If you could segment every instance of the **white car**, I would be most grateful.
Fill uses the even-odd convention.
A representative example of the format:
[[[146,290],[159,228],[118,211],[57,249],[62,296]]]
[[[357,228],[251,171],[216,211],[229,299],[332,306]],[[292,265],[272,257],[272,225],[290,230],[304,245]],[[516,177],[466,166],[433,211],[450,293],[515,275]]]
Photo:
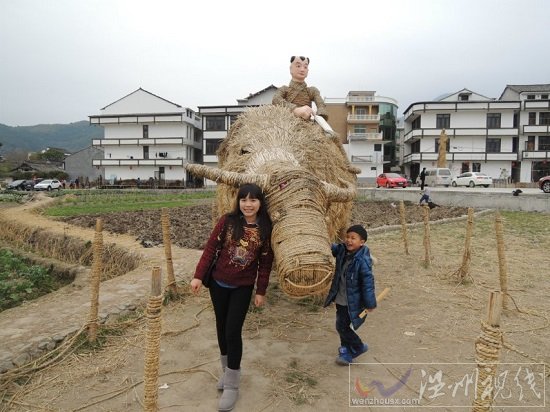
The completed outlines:
[[[452,179],[452,187],[463,186],[467,186],[471,187],[480,186],[489,187],[493,182],[492,178],[484,173],[476,172],[466,172],[457,176]]]
[[[60,190],[62,185],[60,181],[56,179],[46,179],[34,185],[34,190],[46,190],[50,191],[54,189]]]

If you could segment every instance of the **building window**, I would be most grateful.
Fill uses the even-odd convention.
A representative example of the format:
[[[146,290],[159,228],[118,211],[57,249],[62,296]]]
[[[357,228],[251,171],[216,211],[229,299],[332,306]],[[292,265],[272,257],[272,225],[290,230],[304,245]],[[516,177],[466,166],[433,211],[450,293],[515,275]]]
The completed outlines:
[[[379,152],[382,151],[382,144],[374,144],[374,150],[375,152]]]
[[[436,128],[441,129],[449,129],[450,127],[450,114],[437,114],[436,121]]]
[[[414,141],[416,142],[411,143],[411,153],[420,153],[420,140]]]
[[[550,125],[550,112],[542,112],[540,113],[539,114],[539,125]]]
[[[500,153],[501,151],[501,139],[499,138],[487,138],[486,143],[486,152],[489,153]]]
[[[210,131],[224,131],[225,129],[225,116],[206,116],[205,119],[206,121],[205,130]]]
[[[480,172],[481,170],[481,163],[477,163],[473,162],[472,165],[472,172]]]
[[[421,116],[419,116],[414,120],[413,121],[411,125],[412,129],[420,129],[421,127]]]
[[[499,113],[488,113],[487,116],[487,128],[492,129],[501,127],[501,114]]]
[[[541,94],[541,99],[544,100],[548,100],[549,95],[547,94]]]
[[[366,126],[364,125],[354,125],[354,128],[353,133],[356,134],[365,134],[366,132]]]
[[[518,120],[519,116],[519,113],[515,112],[513,115],[513,128],[518,128],[518,124],[519,124]]]
[[[148,125],[143,125],[143,138],[148,138],[149,136],[149,130]]]
[[[550,149],[550,136],[539,136],[538,146],[538,150],[543,151],[549,151]]]
[[[359,107],[355,109],[355,114],[363,116],[363,115],[367,115],[367,111],[366,108],[363,107]]]
[[[237,119],[238,117],[238,115],[230,115],[230,126],[232,126]]]
[[[528,117],[528,125],[536,125],[536,113],[534,112],[529,112]]]
[[[149,146],[143,146],[143,159],[149,159]]]
[[[530,94],[528,95],[527,96],[527,100],[533,100],[535,99],[535,95],[534,94]]]
[[[462,101],[468,101],[469,99],[469,95],[467,94],[460,94],[459,96],[459,100]]]
[[[205,155],[215,155],[220,145],[223,141],[223,139],[206,139],[205,142],[206,147],[205,150]]]

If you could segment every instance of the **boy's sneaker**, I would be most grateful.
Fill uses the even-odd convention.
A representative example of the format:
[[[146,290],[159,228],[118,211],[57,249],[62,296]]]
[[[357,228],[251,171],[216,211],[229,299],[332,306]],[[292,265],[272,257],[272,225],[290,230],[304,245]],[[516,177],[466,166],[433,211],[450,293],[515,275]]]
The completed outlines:
[[[336,357],[336,362],[337,364],[346,366],[353,362],[352,355],[348,349],[347,347],[341,346],[338,350],[339,354],[337,358]]]
[[[352,350],[352,358],[354,359],[366,352],[368,351],[368,346],[367,344],[363,344],[363,346],[360,350],[356,351],[357,350]]]

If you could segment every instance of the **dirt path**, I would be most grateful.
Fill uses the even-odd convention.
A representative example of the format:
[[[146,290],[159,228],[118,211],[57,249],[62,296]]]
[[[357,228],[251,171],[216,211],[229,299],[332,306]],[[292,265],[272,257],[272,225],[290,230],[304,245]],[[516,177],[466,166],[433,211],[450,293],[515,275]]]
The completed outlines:
[[[451,406],[472,404],[461,389],[451,397],[453,385],[475,370],[475,365],[459,365],[475,361],[474,343],[480,332],[480,320],[484,318],[489,292],[498,288],[499,269],[495,245],[494,215],[476,216],[471,267],[473,280],[459,285],[451,275],[462,262],[465,220],[430,227],[432,261],[429,267],[424,266],[423,227],[415,227],[409,233],[410,256],[404,255],[400,231],[372,232],[368,244],[378,261],[374,269],[378,291],[391,287],[391,293],[369,317],[359,333],[371,349],[359,359],[371,365],[356,364],[351,368],[336,366],[334,360],[339,343],[334,327],[334,307],[324,309],[312,301],[296,301],[282,295],[275,280],[270,283],[267,307],[261,311],[251,310],[245,323],[242,391],[235,411],[338,411],[348,409],[351,400],[380,399],[383,392],[392,399],[409,400],[418,398],[424,384],[422,401],[434,411],[468,410]],[[142,411],[145,322],[142,318],[122,334],[113,333],[101,351],[77,353],[58,365],[40,373],[0,404],[5,407],[11,398],[9,411]],[[163,308],[158,405],[161,411],[216,411],[218,394],[215,387],[219,371],[213,313],[207,296],[204,292],[199,298],[187,295]],[[521,312],[512,305],[502,313],[504,341],[525,353],[529,359],[505,347],[502,352],[500,372],[508,371],[509,382],[515,373],[522,385],[524,407],[537,402],[536,389],[545,396],[539,375],[534,375],[531,388],[516,365],[536,359],[550,363],[549,299],[550,287],[547,277],[550,258],[540,250],[550,250],[550,238],[534,236],[510,223],[505,232],[510,292]],[[144,255],[147,264],[139,270],[102,284],[101,293],[112,297],[113,304],[119,300],[115,292],[125,288],[143,301],[148,292],[148,280],[152,263],[163,264],[163,250],[158,247],[143,249],[136,240],[125,235],[108,235]],[[176,272],[180,281],[186,282],[190,279],[200,251],[176,249]],[[37,306],[0,313],[0,332],[25,311],[43,322],[55,323],[53,315],[42,316],[44,305],[37,301]],[[84,288],[70,298],[73,315],[65,313],[59,322],[80,325],[85,319],[87,294]],[[59,307],[69,300],[67,292],[60,291],[62,297],[41,299],[48,305]],[[519,402],[518,384],[506,393],[510,399],[497,398],[498,403]],[[40,219],[35,222],[46,224],[54,230],[63,230],[67,224]],[[70,227],[71,234],[92,237],[94,231]],[[392,408],[369,406],[369,411],[410,410],[400,407]],[[444,384],[436,395],[438,370]],[[534,214],[527,217],[545,223],[544,216]]]

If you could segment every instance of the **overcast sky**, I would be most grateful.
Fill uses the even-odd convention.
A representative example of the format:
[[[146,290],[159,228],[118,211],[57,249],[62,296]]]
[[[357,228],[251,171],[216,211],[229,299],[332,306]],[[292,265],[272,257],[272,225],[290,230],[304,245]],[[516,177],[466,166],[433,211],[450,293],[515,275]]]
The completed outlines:
[[[141,87],[170,101],[197,110],[198,106],[229,105],[272,84],[280,86],[289,82],[289,57],[294,54],[309,56],[311,60],[308,84],[318,87],[325,98],[344,98],[349,90],[371,90],[399,101],[399,115],[413,102],[431,100],[442,94],[468,88],[485,96],[498,98],[507,84],[550,83],[549,21],[550,0],[413,0],[356,1],[236,0],[154,0],[0,0],[0,122],[11,126],[76,122],[98,113],[101,108]]]

